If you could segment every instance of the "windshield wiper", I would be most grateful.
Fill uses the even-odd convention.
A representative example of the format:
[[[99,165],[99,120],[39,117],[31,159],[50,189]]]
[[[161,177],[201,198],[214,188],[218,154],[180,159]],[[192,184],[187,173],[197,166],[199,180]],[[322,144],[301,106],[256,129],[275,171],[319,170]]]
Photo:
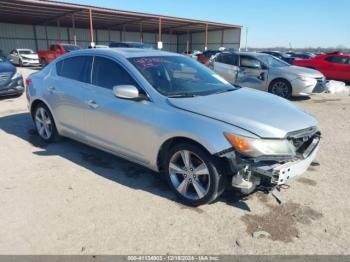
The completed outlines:
[[[184,93],[182,94],[177,94],[167,96],[170,98],[181,98],[194,97],[198,95],[188,93]]]
[[[229,89],[225,89],[219,90],[211,94],[217,94],[233,91],[237,89],[233,89],[231,88]]]

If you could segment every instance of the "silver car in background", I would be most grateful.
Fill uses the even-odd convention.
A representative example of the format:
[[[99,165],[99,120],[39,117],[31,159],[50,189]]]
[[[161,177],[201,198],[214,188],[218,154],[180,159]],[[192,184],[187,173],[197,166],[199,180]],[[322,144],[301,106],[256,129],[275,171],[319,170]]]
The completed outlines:
[[[231,83],[237,84],[243,86],[269,92],[285,98],[289,98],[292,96],[300,96],[309,95],[313,93],[324,91],[325,79],[323,74],[316,70],[291,65],[275,57],[268,54],[252,52],[223,52],[215,57],[215,59],[211,62],[211,66],[214,71]]]
[[[315,119],[286,100],[270,94],[232,85],[209,69],[190,58],[177,54],[152,50],[125,48],[118,49],[95,49],[76,51],[59,57],[42,70],[33,74],[27,79],[28,87],[26,91],[29,109],[39,135],[45,142],[53,142],[60,136],[66,136],[119,156],[164,174],[171,188],[183,203],[195,206],[213,202],[229,184],[245,193],[251,193],[260,183],[267,183],[271,188],[285,183],[293,177],[301,175],[308,167],[315,157],[319,146],[320,134]]]
[[[39,58],[37,53],[36,53],[31,49],[13,49],[8,56],[8,60],[12,63],[16,65],[23,66],[39,66],[40,64]]]

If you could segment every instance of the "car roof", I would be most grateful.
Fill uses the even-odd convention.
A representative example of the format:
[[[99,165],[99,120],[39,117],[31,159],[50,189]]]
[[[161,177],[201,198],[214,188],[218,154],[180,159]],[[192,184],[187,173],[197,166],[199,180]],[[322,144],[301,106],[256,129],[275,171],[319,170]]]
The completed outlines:
[[[225,51],[222,53],[229,53],[241,55],[247,55],[257,57],[270,55],[262,52],[257,52],[241,51]]]
[[[89,54],[114,55],[118,55],[123,57],[127,59],[128,58],[144,57],[153,56],[183,56],[183,55],[171,52],[155,50],[151,49],[131,48],[100,48],[98,49],[84,49],[72,52],[72,54],[76,54],[78,53],[85,54]]]

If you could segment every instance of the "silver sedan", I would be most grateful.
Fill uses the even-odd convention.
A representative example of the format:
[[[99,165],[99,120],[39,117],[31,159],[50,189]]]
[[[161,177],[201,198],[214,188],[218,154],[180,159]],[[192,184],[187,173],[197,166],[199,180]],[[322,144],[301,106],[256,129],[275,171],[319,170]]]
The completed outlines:
[[[60,136],[69,137],[124,158],[159,172],[166,177],[171,188],[183,203],[196,206],[214,201],[229,184],[244,193],[249,193],[262,183],[267,183],[272,188],[285,183],[293,177],[301,175],[308,167],[315,157],[318,149],[320,133],[315,119],[286,100],[266,93],[232,85],[209,69],[194,60],[178,54],[152,50],[122,49],[101,49],[77,51],[61,56],[42,70],[31,75],[27,80],[28,86],[27,90],[28,106],[39,135],[45,142],[53,142]]]
[[[243,86],[269,92],[285,98],[289,98],[292,96],[303,96],[323,91],[325,84],[325,76],[319,71],[303,67],[293,66],[275,57],[268,54],[252,52],[223,52],[215,57],[210,63],[210,65],[216,73],[223,77],[228,81]]]

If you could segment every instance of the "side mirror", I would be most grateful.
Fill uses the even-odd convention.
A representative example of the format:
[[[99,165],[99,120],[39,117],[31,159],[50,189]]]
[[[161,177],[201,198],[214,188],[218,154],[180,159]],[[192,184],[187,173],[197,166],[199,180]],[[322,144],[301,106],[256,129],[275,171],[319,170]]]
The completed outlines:
[[[113,88],[113,92],[115,96],[122,99],[137,100],[141,99],[141,97],[139,91],[135,86],[131,85],[118,85]]]

